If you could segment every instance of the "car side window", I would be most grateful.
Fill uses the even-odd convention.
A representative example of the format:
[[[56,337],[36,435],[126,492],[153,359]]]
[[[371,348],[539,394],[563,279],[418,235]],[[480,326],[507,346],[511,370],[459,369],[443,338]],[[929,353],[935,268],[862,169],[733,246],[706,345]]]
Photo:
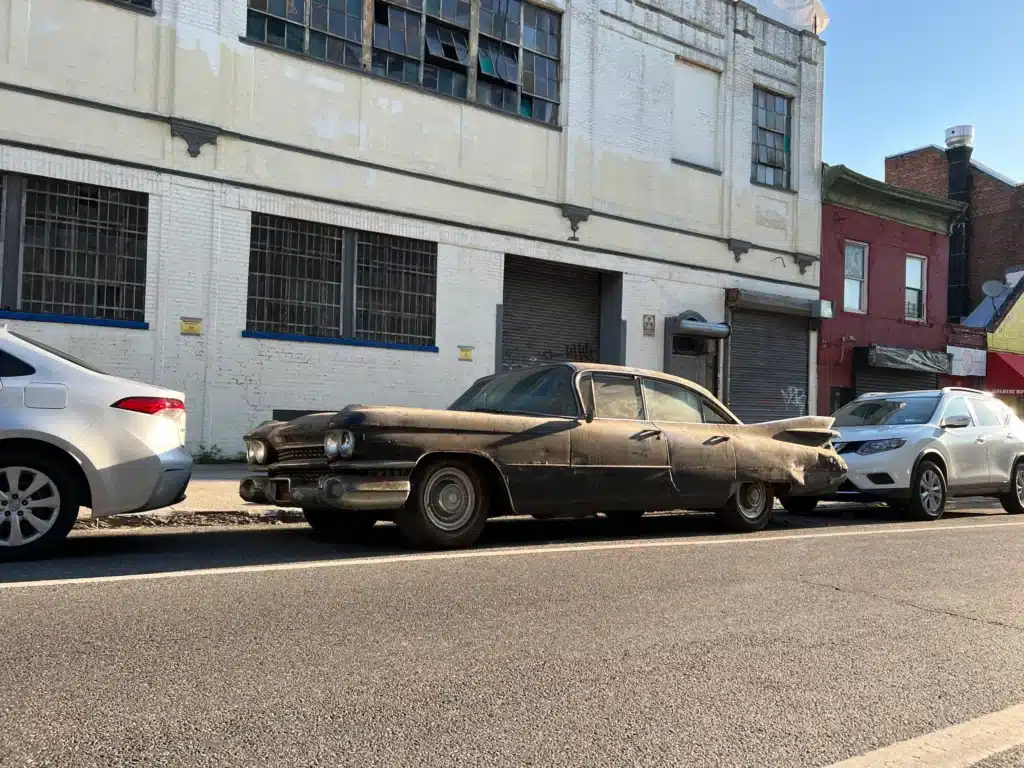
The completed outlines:
[[[710,424],[727,424],[731,423],[720,411],[711,404],[707,399],[702,400],[704,422]]]
[[[976,398],[972,398],[971,403],[977,416],[979,426],[984,427],[997,427],[1006,422],[1003,413],[997,408],[995,403]]]
[[[965,399],[961,397],[953,398],[947,405],[943,416],[943,420],[965,416],[971,420],[971,425],[973,425],[974,421]]]
[[[655,422],[680,423],[699,423],[703,422],[701,399],[697,394],[678,385],[651,379],[645,379],[644,384],[649,420]]]
[[[640,382],[637,378],[596,373],[592,374],[595,418],[638,420],[643,420],[643,403]],[[583,383],[585,398],[589,397],[587,384],[585,379]]]
[[[33,366],[6,352],[0,350],[0,378],[13,378],[33,375],[36,372]]]

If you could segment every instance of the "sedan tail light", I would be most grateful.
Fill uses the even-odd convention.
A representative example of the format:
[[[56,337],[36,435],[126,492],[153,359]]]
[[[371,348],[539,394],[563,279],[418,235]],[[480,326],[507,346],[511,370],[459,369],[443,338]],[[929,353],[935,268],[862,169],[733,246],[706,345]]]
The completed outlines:
[[[185,405],[181,400],[170,398],[148,397],[128,397],[115,402],[111,407],[123,410],[152,415],[167,411],[185,411]]]

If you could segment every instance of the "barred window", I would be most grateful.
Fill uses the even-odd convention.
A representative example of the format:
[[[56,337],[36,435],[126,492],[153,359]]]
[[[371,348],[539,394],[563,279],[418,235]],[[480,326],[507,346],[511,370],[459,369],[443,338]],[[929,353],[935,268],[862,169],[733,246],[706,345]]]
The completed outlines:
[[[19,222],[21,263],[4,263],[3,305],[24,312],[135,322],[144,322],[147,260],[148,194],[60,180],[12,175],[5,179],[5,229]],[[12,190],[18,198],[20,217],[11,216]],[[11,245],[11,238],[8,233],[4,239]]]
[[[341,337],[343,262],[342,229],[335,226],[255,213],[252,215],[247,320],[247,330],[311,336]]]
[[[518,0],[479,0],[480,18],[477,60],[470,59],[471,38],[470,21],[471,0],[248,0],[247,39],[328,62],[361,69],[365,63],[374,74],[550,124],[557,124],[560,93],[561,14]],[[372,35],[363,36],[363,19],[372,18]]]
[[[433,346],[435,337],[436,263],[437,248],[436,243],[372,233],[359,233],[356,277],[355,318],[355,336],[360,339],[407,344]]]
[[[247,321],[247,331],[327,338],[343,338],[421,346],[435,345],[437,244],[429,242],[256,213],[252,215]]]
[[[791,99],[754,87],[753,92],[753,132],[751,181],[785,189],[791,189]]]

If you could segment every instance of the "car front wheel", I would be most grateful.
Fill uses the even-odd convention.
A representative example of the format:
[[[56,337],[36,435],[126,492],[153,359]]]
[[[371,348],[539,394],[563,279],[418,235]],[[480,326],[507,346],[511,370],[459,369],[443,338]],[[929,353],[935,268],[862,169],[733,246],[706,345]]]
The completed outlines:
[[[74,477],[61,463],[47,456],[19,453],[18,457],[11,454],[0,454],[0,560],[29,559],[49,554],[68,536],[78,516],[80,495]]]
[[[947,489],[945,477],[937,465],[930,461],[926,460],[920,463],[915,473],[911,486],[911,492],[908,507],[913,518],[920,520],[937,520],[943,516],[947,495]]]
[[[753,532],[763,530],[773,517],[774,495],[772,488],[760,480],[741,484],[726,508],[717,513],[719,520],[732,530],[739,532]]]
[[[1001,495],[999,499],[1002,506],[1005,511],[1010,514],[1024,514],[1024,461],[1019,461],[1014,467],[1011,478],[1011,492]]]
[[[456,459],[441,459],[426,466],[414,476],[411,498],[394,517],[400,532],[407,542],[416,547],[438,549],[464,548],[472,545],[480,535],[487,521],[490,501],[490,487],[480,473],[471,463]]]

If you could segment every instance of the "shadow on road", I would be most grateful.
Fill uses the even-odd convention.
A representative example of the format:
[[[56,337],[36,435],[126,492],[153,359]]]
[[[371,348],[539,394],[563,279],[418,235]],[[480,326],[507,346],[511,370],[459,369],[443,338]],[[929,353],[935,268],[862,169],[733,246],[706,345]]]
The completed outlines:
[[[380,524],[358,544],[323,538],[304,525],[260,525],[224,528],[169,528],[117,529],[83,532],[72,535],[58,556],[47,560],[0,564],[0,583],[128,575],[392,555],[407,553],[394,524]],[[529,518],[506,518],[490,521],[476,548],[490,548],[566,544],[586,542],[709,536],[737,536],[723,532],[712,514],[660,514],[646,517],[627,528],[602,518],[537,520]],[[827,508],[808,516],[786,515],[779,510],[770,530],[802,530],[843,526],[874,525],[907,522],[887,507],[844,506]],[[950,510],[945,517],[952,519],[983,516],[988,512]]]

